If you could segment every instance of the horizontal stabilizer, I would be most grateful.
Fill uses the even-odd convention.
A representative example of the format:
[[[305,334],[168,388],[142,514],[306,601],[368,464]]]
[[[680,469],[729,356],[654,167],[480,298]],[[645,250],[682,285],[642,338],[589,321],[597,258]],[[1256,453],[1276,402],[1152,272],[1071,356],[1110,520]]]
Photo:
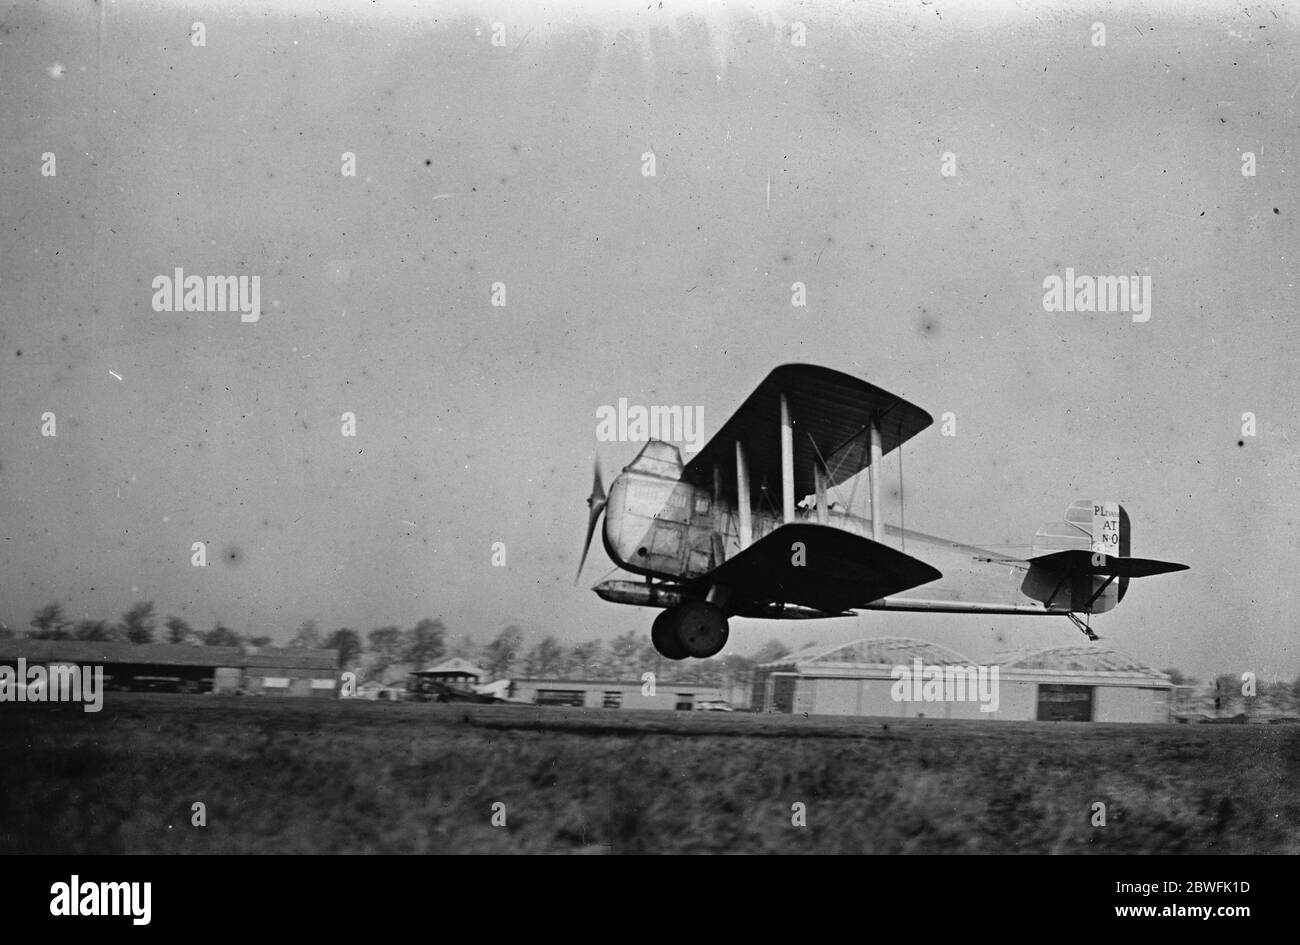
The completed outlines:
[[[1053,570],[1058,570],[1080,574],[1105,575],[1126,578],[1152,576],[1158,574],[1187,570],[1189,566],[1182,564],[1142,558],[1107,555],[1079,549],[1049,553],[1028,559],[1032,564]]]
[[[831,613],[840,612],[941,578],[939,570],[898,550],[837,528],[809,523],[789,523],[778,528],[712,571],[706,579],[746,598],[796,604]]]

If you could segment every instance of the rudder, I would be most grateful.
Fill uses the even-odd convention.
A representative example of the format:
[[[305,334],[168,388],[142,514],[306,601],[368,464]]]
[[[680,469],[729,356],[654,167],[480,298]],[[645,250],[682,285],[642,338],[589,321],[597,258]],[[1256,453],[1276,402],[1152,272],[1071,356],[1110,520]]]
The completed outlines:
[[[1043,524],[1034,535],[1033,557],[1066,550],[1083,550],[1110,556],[1126,557],[1130,555],[1130,522],[1127,512],[1117,501],[1077,499],[1067,508],[1064,520]],[[1098,613],[1110,610],[1124,597],[1130,578],[1120,577],[1110,583],[1092,602],[1090,611]],[[1081,609],[1106,582],[1104,577],[1080,576],[1069,590],[1070,600]]]

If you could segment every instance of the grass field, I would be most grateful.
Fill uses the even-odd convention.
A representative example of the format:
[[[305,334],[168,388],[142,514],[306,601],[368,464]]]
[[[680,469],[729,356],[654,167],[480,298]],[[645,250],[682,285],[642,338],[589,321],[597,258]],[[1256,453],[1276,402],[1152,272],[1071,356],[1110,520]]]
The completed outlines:
[[[1300,726],[1107,725],[859,719],[458,705],[425,705],[111,693],[98,715],[67,705],[0,705],[0,850],[7,853],[541,852],[769,852],[1300,853]],[[205,804],[207,826],[191,826],[193,803]],[[1091,826],[1095,802],[1106,804],[1106,826]],[[806,806],[806,827],[791,824],[796,802]],[[504,804],[505,826],[492,826],[493,804]]]

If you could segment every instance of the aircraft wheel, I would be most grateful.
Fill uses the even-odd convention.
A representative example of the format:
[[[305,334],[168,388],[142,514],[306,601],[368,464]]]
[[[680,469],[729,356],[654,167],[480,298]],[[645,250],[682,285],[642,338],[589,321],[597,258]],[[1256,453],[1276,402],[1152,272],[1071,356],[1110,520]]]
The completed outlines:
[[[714,656],[724,648],[729,636],[729,626],[722,609],[716,605],[702,600],[691,600],[680,605],[671,611],[677,642],[686,655],[697,658],[706,658]]]
[[[670,608],[661,612],[654,621],[651,634],[652,642],[656,650],[664,657],[671,660],[681,660],[690,655],[682,646],[678,639],[673,619],[676,608]]]

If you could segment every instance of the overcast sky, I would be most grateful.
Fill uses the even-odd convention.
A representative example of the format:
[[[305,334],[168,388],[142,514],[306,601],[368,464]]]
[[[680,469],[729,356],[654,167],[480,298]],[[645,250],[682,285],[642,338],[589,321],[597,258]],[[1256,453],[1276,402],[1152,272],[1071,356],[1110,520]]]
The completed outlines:
[[[140,598],[205,630],[216,621],[285,641],[303,619],[362,630],[434,616],[484,642],[509,623],[574,640],[649,629],[653,612],[605,603],[586,589],[611,569],[598,543],[575,589],[593,452],[612,477],[640,447],[596,441],[596,409],[619,402],[700,406],[710,436],[774,365],[803,360],[856,374],[958,423],[953,438],[933,426],[905,448],[907,527],[1026,554],[1035,530],[1080,497],[1121,500],[1133,519],[1133,553],[1189,563],[1192,571],[1135,582],[1122,606],[1094,622],[1107,644],[1160,667],[1295,677],[1300,426],[1297,422],[1296,183],[1300,21],[1285,5],[933,3],[701,4],[282,4],[8,3],[0,11],[0,620],[21,628],[40,605],[58,599],[73,616],[113,617]],[[869,614],[825,623],[733,621],[732,646],[742,653],[777,635],[792,647],[883,635],[920,636],[985,661],[999,651],[1083,642],[1064,619]],[[1150,321],[1120,313],[1044,312],[1044,281],[1071,266],[1078,274],[1150,276]],[[192,274],[260,276],[262,314],[154,311],[152,280],[179,267]],[[210,567],[191,567],[192,542],[209,541]],[[807,308],[791,306],[793,282],[807,285]],[[492,567],[492,542],[505,542],[507,567]],[[40,435],[45,412],[56,414],[57,437]],[[345,411],[356,414],[356,437],[340,435]],[[356,176],[341,174],[344,151],[356,154]],[[44,153],[55,154],[57,176],[41,175]],[[1244,413],[1255,415],[1258,435],[1242,437]]]

